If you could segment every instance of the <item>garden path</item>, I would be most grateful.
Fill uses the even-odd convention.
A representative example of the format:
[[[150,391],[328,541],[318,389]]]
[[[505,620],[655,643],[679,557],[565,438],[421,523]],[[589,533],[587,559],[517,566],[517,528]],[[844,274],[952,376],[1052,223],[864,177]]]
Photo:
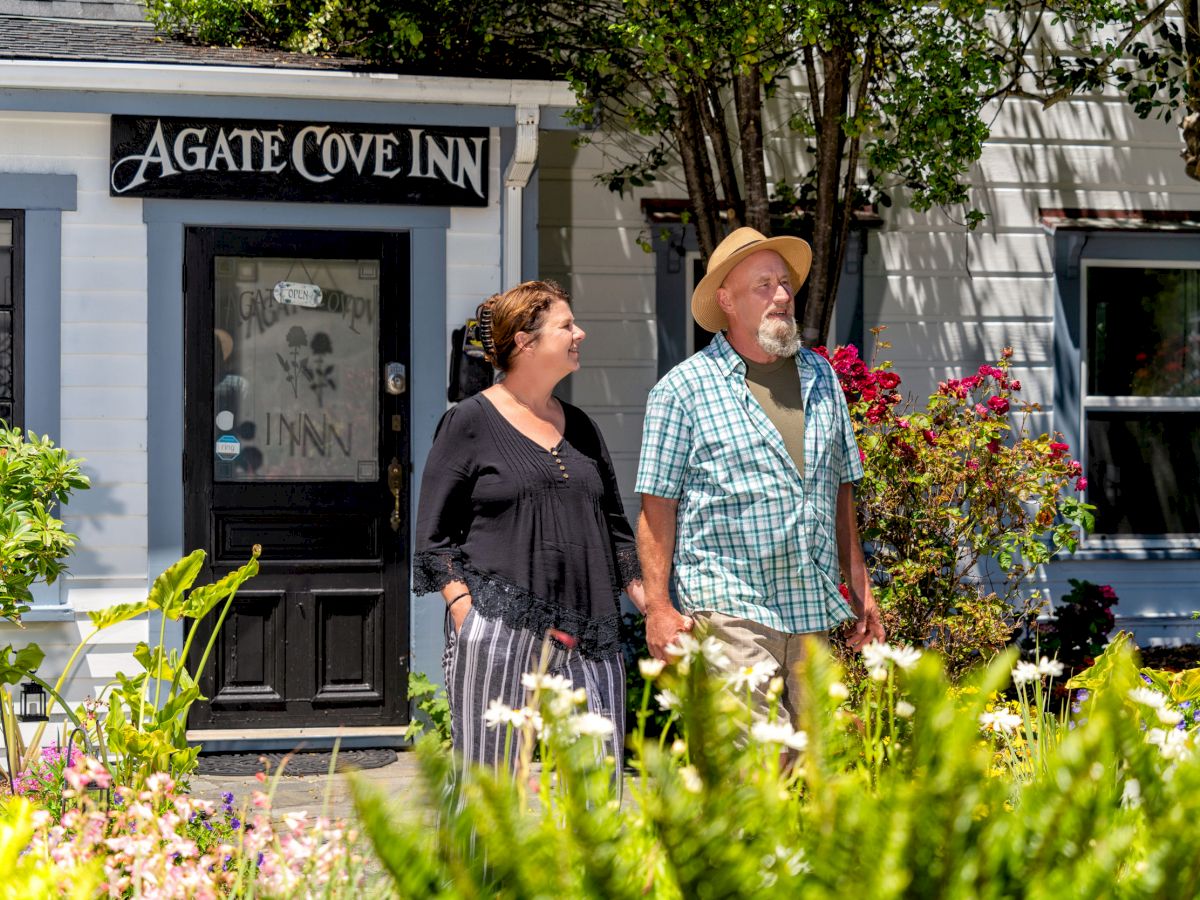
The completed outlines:
[[[275,788],[272,805],[273,813],[277,817],[286,813],[304,811],[314,817],[321,814],[328,793],[328,815],[348,818],[352,810],[348,775],[336,774],[331,777],[327,775],[281,776]],[[360,774],[399,803],[420,802],[417,757],[413,752],[399,751],[397,761],[384,767],[362,770]],[[231,792],[235,795],[234,808],[249,807],[254,790],[269,790],[270,783],[262,784],[254,776],[196,775],[190,779],[192,796],[220,804],[222,793]]]

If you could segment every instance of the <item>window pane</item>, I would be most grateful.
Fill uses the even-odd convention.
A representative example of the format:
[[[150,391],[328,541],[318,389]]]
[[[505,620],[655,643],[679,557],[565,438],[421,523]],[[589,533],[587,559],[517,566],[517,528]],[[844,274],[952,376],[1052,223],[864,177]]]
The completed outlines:
[[[7,308],[12,307],[12,273],[13,269],[12,262],[12,249],[0,249],[0,306]]]
[[[0,400],[13,401],[13,356],[12,333],[12,313],[8,311],[0,311]]]
[[[1200,396],[1200,270],[1152,268],[1122,268],[1097,266],[1088,268],[1088,393],[1094,395],[1122,395],[1179,397]]]
[[[379,261],[353,260],[221,257],[215,259],[214,424],[215,477],[217,481],[374,481],[378,480],[379,364]],[[317,286],[321,292],[294,298],[275,288],[282,284]]]
[[[1089,413],[1087,428],[1087,501],[1096,505],[1096,533],[1157,535],[1200,533],[1200,418],[1200,413],[1111,413]]]
[[[0,219],[0,248],[12,247],[13,235],[13,223],[11,219]]]

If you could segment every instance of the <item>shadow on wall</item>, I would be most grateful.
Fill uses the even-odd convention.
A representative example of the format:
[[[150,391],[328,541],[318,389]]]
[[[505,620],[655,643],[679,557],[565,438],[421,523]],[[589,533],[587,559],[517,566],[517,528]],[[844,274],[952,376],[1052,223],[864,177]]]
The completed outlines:
[[[137,492],[144,498],[146,486],[96,483],[100,475],[90,466],[84,465],[83,470],[93,482],[88,490],[80,492],[58,511],[67,530],[77,535],[78,541],[68,560],[68,578],[86,578],[116,574],[127,575],[135,574],[144,576],[146,568],[144,547],[147,527],[145,500],[135,509],[127,502],[130,492]]]

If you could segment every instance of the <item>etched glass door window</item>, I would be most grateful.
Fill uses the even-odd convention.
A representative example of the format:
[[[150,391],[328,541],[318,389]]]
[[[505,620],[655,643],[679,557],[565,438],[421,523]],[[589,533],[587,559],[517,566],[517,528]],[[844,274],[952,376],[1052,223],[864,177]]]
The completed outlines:
[[[214,305],[214,477],[217,482],[348,481],[371,482],[379,478],[379,264],[377,260],[215,257]]]

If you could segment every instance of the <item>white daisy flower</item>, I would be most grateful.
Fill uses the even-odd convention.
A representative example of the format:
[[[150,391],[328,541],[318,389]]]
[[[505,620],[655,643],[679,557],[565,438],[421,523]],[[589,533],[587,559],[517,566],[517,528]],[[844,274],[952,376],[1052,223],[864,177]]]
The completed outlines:
[[[614,724],[610,719],[598,713],[588,712],[573,717],[568,721],[571,729],[575,734],[585,737],[593,737],[602,738],[611,736],[614,731]]]
[[[681,633],[677,634],[675,640],[665,648],[666,652],[674,656],[690,658],[700,652],[700,643],[688,633]]]
[[[1052,678],[1058,678],[1064,673],[1064,665],[1056,659],[1052,660],[1044,656],[1040,658],[1037,667],[1040,676],[1049,676]]]
[[[1140,784],[1138,780],[1134,778],[1128,778],[1124,784],[1120,803],[1122,808],[1133,809],[1140,807],[1141,803],[1141,793]]]
[[[1157,717],[1160,722],[1169,726],[1175,726],[1184,719],[1183,714],[1177,710],[1167,707],[1163,707],[1156,710]]]
[[[880,682],[886,681],[888,677],[888,667],[881,665],[869,669],[868,674],[871,679]]]
[[[905,670],[911,669],[917,662],[920,658],[922,654],[920,650],[910,646],[903,646],[899,647],[887,647],[890,657],[896,664],[900,668]]]
[[[1175,729],[1166,730],[1155,728],[1149,730],[1145,736],[1148,743],[1158,746],[1164,758],[1171,760],[1185,758],[1191,755],[1191,748],[1188,741],[1189,733]]]
[[[731,668],[732,664],[725,653],[725,644],[715,637],[708,636],[700,644],[700,651],[709,664],[719,669],[727,670]]]
[[[1010,733],[1016,730],[1022,723],[1022,718],[1018,715],[1005,710],[998,710],[994,712],[986,712],[980,715],[979,720],[981,728],[986,731],[990,730],[997,733]]]
[[[896,702],[895,711],[896,715],[902,718],[910,718],[915,712],[915,706],[906,700],[900,700]]]
[[[1015,685],[1019,686],[1031,682],[1040,680],[1042,674],[1036,664],[1026,661],[1020,661],[1012,671],[1012,680]]]
[[[1128,696],[1135,702],[1149,707],[1153,709],[1161,709],[1165,707],[1167,703],[1167,697],[1160,692],[1144,687],[1137,687],[1129,691]]]
[[[645,680],[652,681],[660,675],[665,668],[665,664],[662,660],[654,659],[640,659],[638,662],[639,671],[641,675]]]
[[[681,699],[669,689],[665,689],[655,695],[655,699],[662,710],[668,710],[679,709],[681,705]]]
[[[807,745],[807,734],[802,731],[797,731],[788,722],[757,722],[752,726],[751,733],[752,737],[757,741],[764,744],[777,744],[797,750],[804,750]]]
[[[762,660],[750,666],[746,666],[736,669],[728,676],[727,681],[730,688],[736,692],[748,690],[753,691],[769,681],[778,669],[778,664],[771,660]]]
[[[839,681],[835,681],[829,687],[829,696],[834,700],[843,701],[849,698],[849,691],[846,685]]]
[[[513,712],[512,708],[498,700],[492,700],[484,714],[484,720],[487,727],[495,727],[509,722]]]
[[[522,685],[530,691],[541,690],[559,693],[567,692],[573,690],[573,685],[570,680],[562,676],[537,673],[524,673],[522,677]]]
[[[865,665],[868,670],[877,669],[884,666],[890,657],[890,649],[887,644],[876,641],[872,641],[863,647],[861,651]]]
[[[680,768],[679,773],[685,789],[692,793],[700,793],[703,789],[703,784],[698,771],[695,767],[688,765]]]

